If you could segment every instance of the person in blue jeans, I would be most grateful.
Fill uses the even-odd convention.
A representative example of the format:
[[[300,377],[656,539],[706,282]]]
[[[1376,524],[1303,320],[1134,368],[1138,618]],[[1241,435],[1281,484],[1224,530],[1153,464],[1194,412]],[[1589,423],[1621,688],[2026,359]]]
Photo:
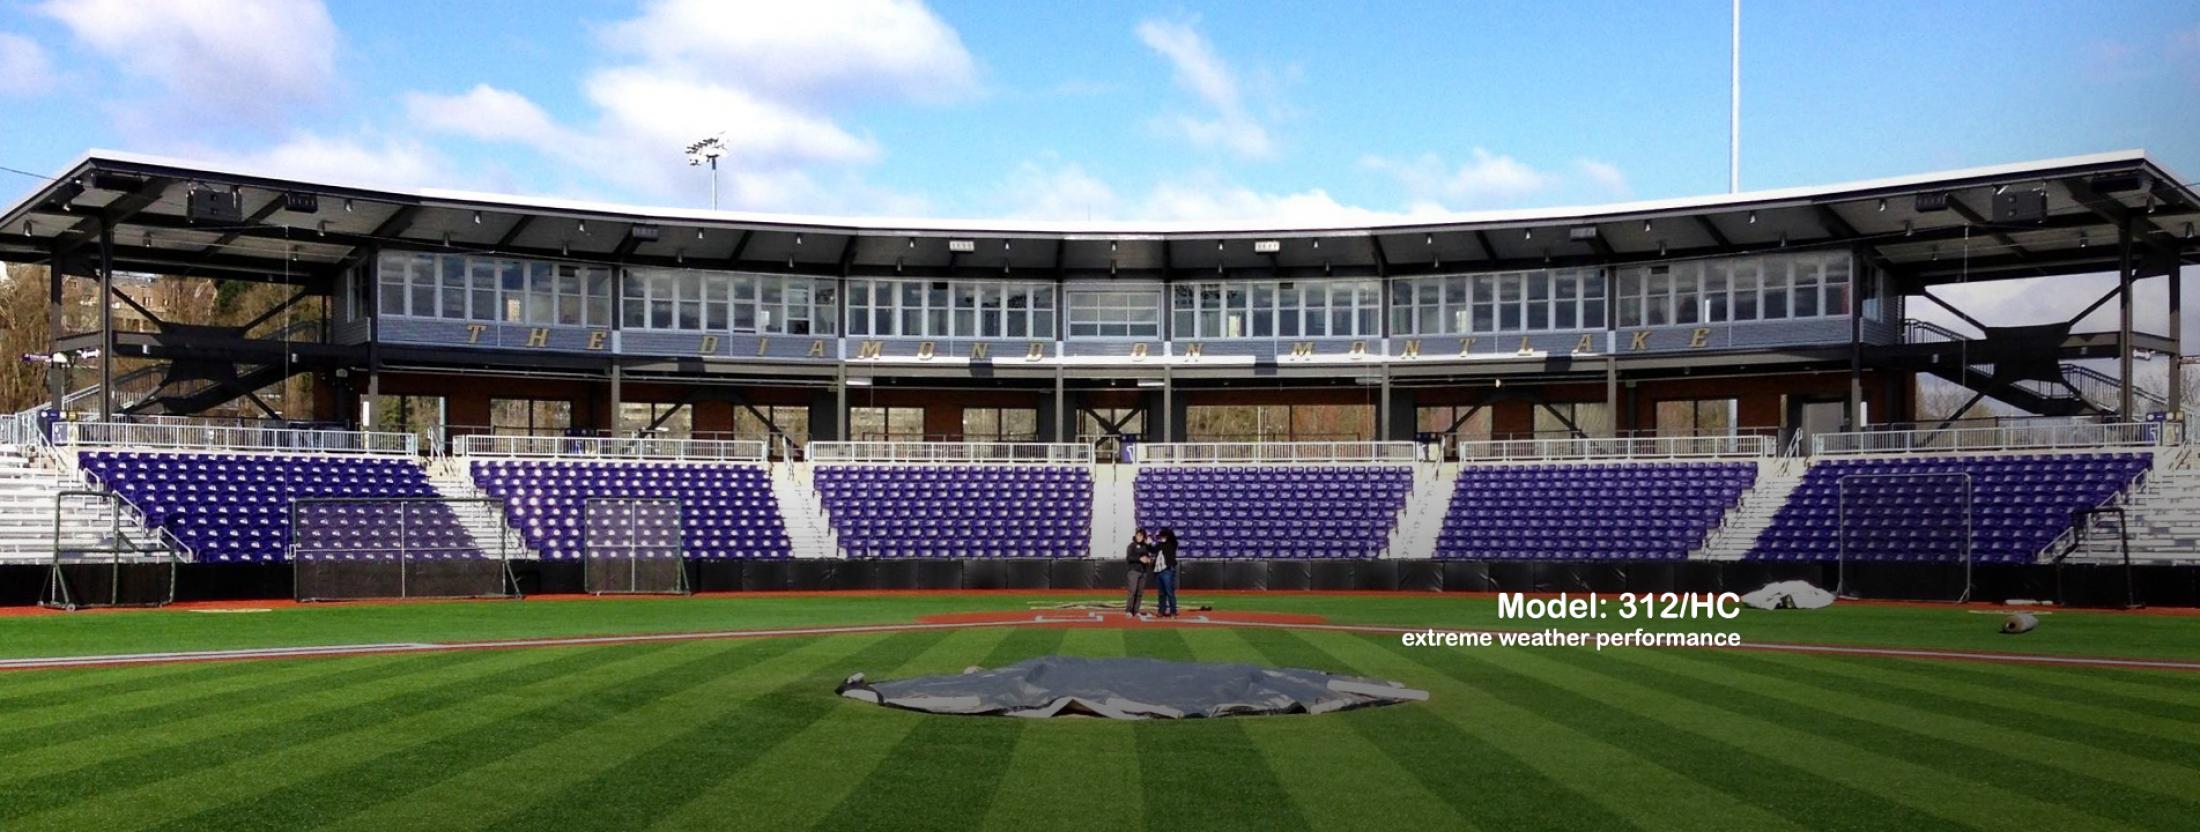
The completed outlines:
[[[1178,580],[1177,557],[1178,543],[1174,528],[1164,527],[1156,534],[1152,549],[1154,560],[1152,566],[1154,580],[1159,591],[1158,612],[1163,617],[1176,617],[1178,613],[1177,588]]]

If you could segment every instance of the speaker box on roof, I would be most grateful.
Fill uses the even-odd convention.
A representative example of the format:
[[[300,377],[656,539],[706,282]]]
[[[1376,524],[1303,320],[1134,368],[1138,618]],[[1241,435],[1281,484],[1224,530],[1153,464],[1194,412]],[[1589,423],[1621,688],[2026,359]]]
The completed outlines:
[[[194,222],[225,223],[242,223],[244,216],[241,192],[234,189],[219,189],[202,187],[191,191],[187,199],[187,217]]]
[[[2043,190],[2021,190],[2011,189],[1995,195],[1993,199],[1992,220],[1998,223],[2043,222],[2048,216],[2047,193]]]

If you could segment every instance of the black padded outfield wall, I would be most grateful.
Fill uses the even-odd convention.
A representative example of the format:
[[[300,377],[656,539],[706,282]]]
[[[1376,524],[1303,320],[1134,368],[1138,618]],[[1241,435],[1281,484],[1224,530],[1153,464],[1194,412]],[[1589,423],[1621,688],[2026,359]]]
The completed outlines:
[[[1319,590],[1433,592],[1748,592],[1776,580],[1803,580],[1829,589],[1837,585],[1835,564],[1743,561],[1667,561],[1628,563],[1390,560],[1249,561],[1183,562],[1183,590]],[[689,561],[689,586],[698,592],[759,592],[801,590],[1116,590],[1124,585],[1125,565],[1119,560],[911,559],[881,560]],[[2139,604],[2161,607],[2200,607],[2200,565],[2122,567],[2091,565],[1978,566],[1972,599],[1984,602],[2030,599],[2087,607],[2122,607],[2128,583]],[[1880,563],[1848,566],[1847,583],[1852,594],[1869,599],[1943,601],[1958,597],[1965,581],[1961,565]],[[292,570],[287,564],[235,565],[184,565],[179,581],[178,600],[288,599],[293,595]],[[513,572],[524,594],[570,594],[585,591],[579,562],[514,561]],[[0,604],[36,604],[48,566],[0,566]]]

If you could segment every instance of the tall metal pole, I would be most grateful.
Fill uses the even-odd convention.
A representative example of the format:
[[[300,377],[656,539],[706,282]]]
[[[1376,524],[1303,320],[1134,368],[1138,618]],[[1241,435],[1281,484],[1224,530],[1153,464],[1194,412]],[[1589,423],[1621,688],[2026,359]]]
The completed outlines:
[[[710,156],[709,163],[711,171],[711,206],[714,211],[718,210],[719,206],[718,183],[718,171],[717,156]]]
[[[113,375],[115,340],[113,313],[114,300],[113,279],[113,226],[103,218],[100,222],[98,239],[99,251],[99,320],[101,336],[100,373],[100,417],[102,421],[112,421],[114,400]]]
[[[1732,0],[1732,41],[1730,71],[1731,79],[1730,114],[1730,193],[1739,193],[1740,92],[1741,22],[1741,0]]]
[[[2126,221],[2118,226],[2119,288],[2119,326],[2117,343],[2119,368],[2118,401],[2117,418],[2122,421],[2134,421],[2133,358],[2133,289],[2135,278],[2132,223]]]

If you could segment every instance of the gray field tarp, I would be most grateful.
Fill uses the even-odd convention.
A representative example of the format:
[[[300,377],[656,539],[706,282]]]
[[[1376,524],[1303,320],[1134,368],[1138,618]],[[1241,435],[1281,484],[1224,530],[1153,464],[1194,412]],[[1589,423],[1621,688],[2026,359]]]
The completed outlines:
[[[859,673],[842,684],[837,692],[850,698],[900,708],[937,713],[1029,717],[1092,715],[1120,719],[1213,717],[1262,714],[1321,713],[1358,707],[1426,700],[1427,693],[1394,682],[1301,669],[1275,669],[1246,664],[1178,662],[1144,658],[1094,658],[1046,656],[991,670],[973,668],[961,674],[870,682]]]

